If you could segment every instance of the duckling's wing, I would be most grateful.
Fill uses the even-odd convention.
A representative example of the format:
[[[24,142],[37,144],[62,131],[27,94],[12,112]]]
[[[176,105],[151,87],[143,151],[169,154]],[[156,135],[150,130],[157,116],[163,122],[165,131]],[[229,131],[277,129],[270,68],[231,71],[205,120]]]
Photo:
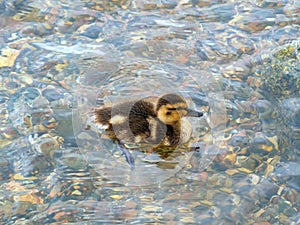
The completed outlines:
[[[138,100],[132,107],[129,114],[129,125],[133,135],[137,136],[141,136],[142,138],[146,138],[150,137],[151,133],[150,129],[149,128],[149,118],[151,118],[155,116],[154,107],[154,105],[150,102],[142,100]]]

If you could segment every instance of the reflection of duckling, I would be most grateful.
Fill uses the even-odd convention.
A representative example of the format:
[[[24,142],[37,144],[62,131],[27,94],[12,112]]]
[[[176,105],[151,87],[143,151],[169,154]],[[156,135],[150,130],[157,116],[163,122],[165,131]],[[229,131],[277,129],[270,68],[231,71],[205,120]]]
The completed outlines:
[[[186,116],[201,117],[203,113],[189,109],[184,98],[176,94],[166,94],[159,97],[150,97],[135,101],[130,101],[118,104],[108,107],[102,107],[95,110],[95,122],[105,128],[108,133],[121,144],[132,143],[146,143],[154,145],[171,146],[176,146],[188,142],[192,133],[192,127],[188,120],[182,117]],[[127,150],[123,148],[122,150],[124,153],[128,162],[133,166],[133,160]]]

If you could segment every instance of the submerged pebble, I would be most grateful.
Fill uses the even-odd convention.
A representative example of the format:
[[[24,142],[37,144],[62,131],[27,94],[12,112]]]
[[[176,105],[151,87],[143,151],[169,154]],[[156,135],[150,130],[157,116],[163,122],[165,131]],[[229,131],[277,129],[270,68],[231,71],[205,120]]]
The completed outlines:
[[[0,38],[0,106],[0,198],[2,205],[0,212],[0,224],[24,224],[77,223],[81,221],[107,224],[111,223],[202,224],[296,224],[299,220],[299,176],[296,165],[299,160],[299,22],[299,11],[295,2],[279,1],[228,2],[224,5],[217,1],[172,1],[129,1],[125,0],[105,1],[45,1],[42,6],[37,2],[4,0],[0,5],[2,34]],[[193,124],[197,151],[176,151],[171,158],[162,159],[157,153],[146,158],[143,152],[130,150],[143,164],[143,171],[131,171],[124,169],[119,160],[124,160],[120,152],[106,136],[91,129],[83,131],[87,111],[96,105],[97,97],[112,102],[117,95],[128,99],[134,95],[154,95],[174,90],[185,93],[199,109],[208,113],[205,119]],[[141,182],[161,179],[163,173],[171,171],[172,175],[158,183],[141,186]],[[155,169],[159,172],[152,177],[141,172]],[[134,186],[130,185],[130,178],[133,173],[136,179]],[[84,111],[77,110],[82,104]]]

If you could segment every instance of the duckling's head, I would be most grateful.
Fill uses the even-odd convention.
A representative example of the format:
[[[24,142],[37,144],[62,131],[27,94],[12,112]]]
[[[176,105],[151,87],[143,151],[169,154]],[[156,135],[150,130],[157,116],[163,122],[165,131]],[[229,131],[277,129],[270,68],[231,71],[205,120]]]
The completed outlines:
[[[204,114],[203,113],[195,111],[196,110],[189,109],[187,103],[184,98],[176,94],[166,94],[161,96],[158,100],[157,107],[156,106],[157,113],[157,117],[164,123],[168,125],[173,125],[180,121],[182,117],[187,116],[200,117]]]

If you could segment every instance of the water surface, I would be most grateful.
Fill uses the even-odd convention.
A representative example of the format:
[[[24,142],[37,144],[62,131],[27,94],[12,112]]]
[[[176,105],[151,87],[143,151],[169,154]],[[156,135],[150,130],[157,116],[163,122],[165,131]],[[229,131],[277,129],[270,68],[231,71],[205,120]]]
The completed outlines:
[[[106,1],[0,1],[0,80],[0,156],[0,197],[2,206],[0,210],[0,221],[4,224],[122,224],[299,224],[300,195],[299,172],[299,149],[300,31],[300,1],[183,1],[164,0]],[[150,162],[144,151],[132,151],[136,161],[137,169],[132,171],[114,143],[95,129],[85,130],[89,121],[87,113],[94,107],[126,100],[162,94],[175,91],[185,97],[192,108],[206,112],[205,118],[191,120],[193,127],[193,139],[190,144],[199,150],[191,151],[180,148],[165,157],[153,154]]]

